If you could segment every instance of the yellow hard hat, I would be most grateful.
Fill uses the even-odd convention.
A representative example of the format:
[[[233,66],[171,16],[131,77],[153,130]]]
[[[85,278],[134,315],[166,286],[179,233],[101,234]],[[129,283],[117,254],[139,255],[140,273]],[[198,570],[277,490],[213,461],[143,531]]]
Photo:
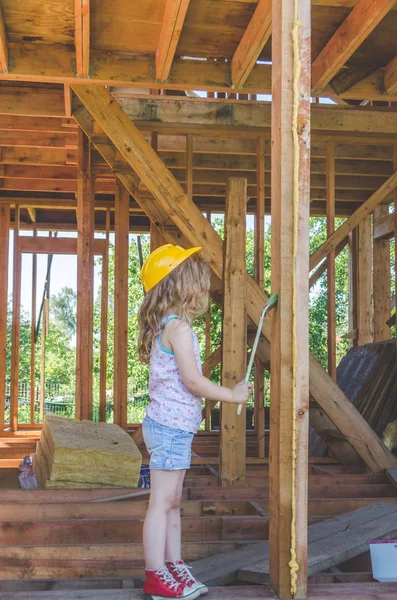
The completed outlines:
[[[178,245],[166,244],[156,249],[148,256],[143,265],[141,271],[141,278],[145,291],[148,292],[167,275],[190,256],[201,250],[201,246],[188,249],[184,249]]]

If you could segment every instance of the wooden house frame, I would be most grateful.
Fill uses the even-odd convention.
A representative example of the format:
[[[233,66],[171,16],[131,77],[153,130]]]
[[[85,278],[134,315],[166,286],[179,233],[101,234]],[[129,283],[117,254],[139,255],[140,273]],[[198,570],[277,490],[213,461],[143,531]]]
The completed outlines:
[[[201,247],[212,271],[211,298],[223,307],[224,333],[222,347],[207,355],[203,373],[208,374],[221,362],[224,382],[231,384],[244,376],[246,343],[250,344],[267,297],[264,291],[264,217],[272,214],[272,292],[280,294],[277,310],[264,324],[255,367],[256,390],[263,389],[264,370],[271,363],[271,424],[268,456],[263,395],[257,393],[255,431],[247,434],[244,415],[238,418],[234,406],[223,408],[220,435],[208,430],[213,403],[207,400],[203,414],[208,429],[198,440],[184,508],[187,518],[234,519],[237,530],[253,515],[268,529],[269,584],[279,598],[370,598],[397,598],[397,584],[375,584],[362,577],[329,572],[321,579],[308,581],[308,527],[316,516],[308,485],[324,487],[354,487],[340,513],[371,504],[366,487],[384,486],[386,502],[397,502],[397,491],[384,474],[397,468],[397,460],[336,383],[335,259],[348,244],[350,257],[351,321],[347,335],[355,346],[391,338],[390,241],[397,231],[397,58],[396,54],[397,6],[394,0],[145,0],[135,2],[86,0],[0,1],[0,441],[4,466],[12,466],[36,439],[41,425],[18,424],[18,381],[21,253],[76,253],[78,262],[76,417],[92,419],[93,257],[101,253],[103,260],[100,417],[106,414],[107,261],[110,231],[115,233],[115,359],[114,420],[142,444],[140,429],[127,420],[128,233],[150,232],[152,249],[165,242]],[[328,286],[328,373],[308,351],[308,291],[326,270]],[[94,495],[78,490],[67,497],[44,491],[36,493],[37,510],[46,532],[46,506],[58,520],[72,519],[73,502],[87,516]],[[14,229],[12,353],[10,423],[4,423],[9,232]],[[225,575],[219,566],[217,598],[263,598],[264,587],[228,588],[225,584],[241,580],[237,568]],[[52,579],[57,569],[33,567],[31,576],[18,564],[10,567],[0,552],[0,580],[32,579]],[[255,279],[245,273],[245,214],[255,214]],[[309,215],[327,216],[327,240],[309,257]],[[109,503],[108,518],[142,518],[144,502]],[[190,547],[192,560],[228,551],[243,552],[234,538],[219,538],[219,550]],[[308,458],[309,422],[332,451],[329,457]],[[78,231],[77,240],[19,236],[20,230]],[[95,577],[98,571],[64,566],[59,577]],[[225,211],[225,241],[212,229],[210,215]],[[12,522],[11,491],[0,491],[4,513]],[[73,553],[73,533],[68,547],[63,545],[58,558],[66,563]],[[107,549],[96,538],[95,558],[101,566]],[[270,484],[269,502],[249,491]],[[119,546],[112,556],[121,564],[128,549]],[[30,561],[24,549],[14,555],[25,567]],[[340,514],[330,501],[323,516]],[[335,217],[345,216],[345,222],[335,230]],[[119,567],[120,578],[128,577],[128,566]],[[106,232],[105,240],[94,239],[95,231]],[[319,103],[318,98],[332,99],[335,105]],[[19,493],[18,502],[29,504]]]

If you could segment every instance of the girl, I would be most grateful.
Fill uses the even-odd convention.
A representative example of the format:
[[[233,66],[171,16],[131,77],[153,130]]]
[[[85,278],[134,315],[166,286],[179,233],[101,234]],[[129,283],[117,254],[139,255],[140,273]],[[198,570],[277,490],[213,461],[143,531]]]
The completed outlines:
[[[146,260],[142,268],[141,275],[146,295],[139,314],[139,355],[141,360],[150,364],[149,391],[151,400],[143,424],[143,437],[150,455],[151,487],[149,507],[145,519],[143,537],[146,565],[145,600],[160,600],[170,598],[187,598],[192,600],[209,591],[206,586],[194,579],[181,557],[181,529],[180,506],[185,472],[190,468],[192,440],[202,421],[201,405],[203,397],[224,402],[245,403],[249,396],[251,385],[240,383],[231,389],[217,385],[202,375],[198,341],[191,328],[192,320],[207,310],[210,284],[210,273],[207,265],[198,253],[202,248],[185,249],[169,244],[156,249]]]

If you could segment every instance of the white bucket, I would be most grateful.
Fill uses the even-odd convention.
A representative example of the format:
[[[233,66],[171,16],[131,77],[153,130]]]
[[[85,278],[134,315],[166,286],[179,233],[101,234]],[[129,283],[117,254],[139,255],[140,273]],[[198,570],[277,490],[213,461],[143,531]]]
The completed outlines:
[[[373,574],[374,579],[380,582],[397,582],[397,539],[391,539],[387,540],[369,540]]]

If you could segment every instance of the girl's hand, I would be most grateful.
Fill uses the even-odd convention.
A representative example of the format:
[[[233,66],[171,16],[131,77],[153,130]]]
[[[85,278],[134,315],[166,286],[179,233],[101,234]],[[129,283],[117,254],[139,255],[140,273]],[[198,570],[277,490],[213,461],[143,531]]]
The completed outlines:
[[[247,384],[242,381],[234,386],[231,391],[232,391],[232,402],[240,404],[246,403],[249,398],[251,392],[252,384]]]

